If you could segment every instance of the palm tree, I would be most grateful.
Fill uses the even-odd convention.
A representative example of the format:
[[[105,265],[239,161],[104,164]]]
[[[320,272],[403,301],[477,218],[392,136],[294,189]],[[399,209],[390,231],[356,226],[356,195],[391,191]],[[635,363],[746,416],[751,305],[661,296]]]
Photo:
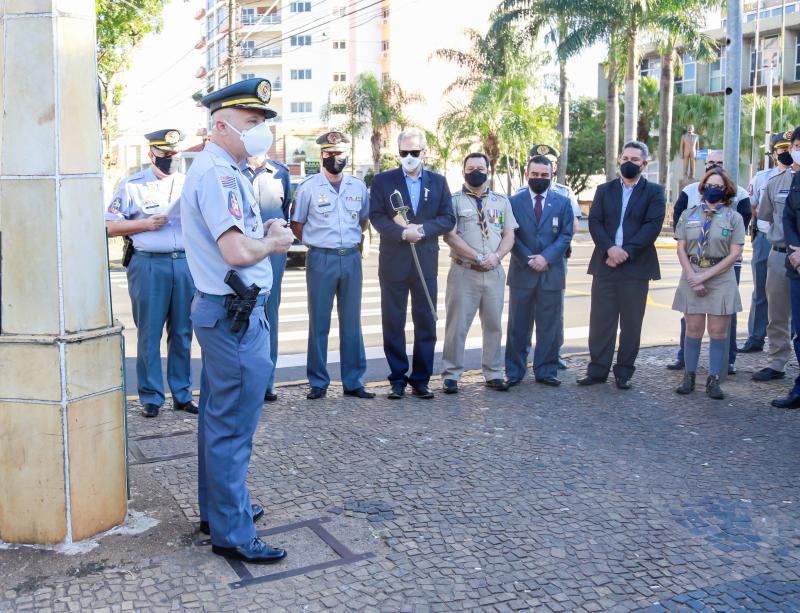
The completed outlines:
[[[336,87],[331,91],[332,97],[339,97],[339,101],[330,103],[321,114],[324,121],[329,121],[334,115],[343,115],[348,118],[342,123],[342,129],[350,133],[354,142],[365,130],[369,129],[374,172],[380,172],[382,144],[392,126],[405,127],[407,122],[402,110],[410,103],[423,101],[422,95],[405,92],[399,84],[389,78],[379,81],[373,74],[364,72],[358,75],[354,84]]]

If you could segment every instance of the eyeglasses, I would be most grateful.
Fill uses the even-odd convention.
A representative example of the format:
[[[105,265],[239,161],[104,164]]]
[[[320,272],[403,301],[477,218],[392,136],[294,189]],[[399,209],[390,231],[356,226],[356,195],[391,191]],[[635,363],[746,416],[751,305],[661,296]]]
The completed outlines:
[[[399,153],[400,157],[403,158],[407,157],[410,154],[413,158],[418,158],[422,152],[422,150],[412,150],[406,151],[400,150]]]
[[[722,168],[723,166],[723,162],[710,162],[706,165],[706,169],[709,170],[715,168]]]

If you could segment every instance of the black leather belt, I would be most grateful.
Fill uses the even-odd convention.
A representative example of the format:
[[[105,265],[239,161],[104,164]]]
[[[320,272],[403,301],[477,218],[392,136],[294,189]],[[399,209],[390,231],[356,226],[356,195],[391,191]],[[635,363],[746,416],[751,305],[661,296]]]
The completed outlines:
[[[456,258],[451,258],[453,262],[461,266],[480,272],[488,272],[487,270],[480,266],[474,263],[466,261]]]
[[[151,252],[136,250],[134,254],[141,256],[153,258],[163,258],[178,259],[182,259],[186,258],[185,251],[161,252]]]
[[[359,247],[341,248],[327,248],[310,246],[309,249],[311,251],[316,251],[335,255],[342,256],[353,254],[359,252]]]
[[[713,258],[705,257],[699,258],[693,255],[689,257],[689,261],[693,264],[697,265],[701,268],[709,268],[719,263],[724,258]]]
[[[787,248],[778,247],[776,246],[772,246],[772,250],[777,252],[786,254],[788,252]]]
[[[226,299],[234,294],[221,295],[209,294],[198,290],[197,293],[202,298],[224,306],[226,305]],[[270,292],[258,294],[256,306],[263,306],[269,298]]]

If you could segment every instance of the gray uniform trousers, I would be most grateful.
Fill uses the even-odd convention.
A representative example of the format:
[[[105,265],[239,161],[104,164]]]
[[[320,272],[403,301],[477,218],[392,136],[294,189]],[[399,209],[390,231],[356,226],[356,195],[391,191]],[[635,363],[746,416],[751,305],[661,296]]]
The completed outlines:
[[[767,262],[767,272],[766,287],[768,314],[767,337],[769,341],[767,367],[783,372],[793,353],[790,328],[791,304],[789,279],[786,275],[786,254],[775,250],[771,248]]]
[[[191,316],[196,338],[201,346],[202,356],[198,433],[198,491],[200,519],[209,522],[212,542],[216,546],[235,547],[249,543],[256,535],[246,481],[254,434],[258,423],[266,390],[265,374],[272,370],[269,349],[269,327],[263,306],[254,308],[247,324],[237,333],[231,332],[231,321],[224,306],[197,295],[193,299]]]
[[[502,334],[502,315],[504,303],[504,288],[506,275],[501,265],[494,270],[483,272],[474,270],[453,262],[448,273],[446,292],[446,314],[445,335],[442,359],[443,369],[441,378],[458,381],[464,370],[464,359],[465,345],[469,329],[477,311],[480,318],[483,337],[482,346],[482,369],[486,381],[503,378]]]

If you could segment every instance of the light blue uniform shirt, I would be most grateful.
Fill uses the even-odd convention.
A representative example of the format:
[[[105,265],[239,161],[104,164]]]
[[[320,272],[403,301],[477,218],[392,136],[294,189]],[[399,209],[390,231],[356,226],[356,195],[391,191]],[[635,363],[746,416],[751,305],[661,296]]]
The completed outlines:
[[[362,237],[361,222],[367,220],[369,215],[369,197],[365,182],[348,174],[342,177],[338,193],[322,172],[309,177],[298,186],[295,197],[291,220],[303,224],[303,243],[311,247],[328,248],[348,248],[358,246]]]
[[[638,184],[638,180],[633,186],[629,187],[620,179],[620,183],[622,188],[622,206],[619,226],[618,226],[615,237],[615,245],[619,247],[623,246],[623,224],[627,207],[634,189]]]
[[[425,171],[423,167],[416,179],[408,175],[404,169],[403,172],[411,201],[411,205],[413,213],[416,214],[420,199],[422,176]]]
[[[187,259],[196,288],[204,293],[220,295],[230,294],[234,292],[223,280],[230,269],[237,270],[246,286],[254,283],[264,291],[271,290],[272,272],[269,257],[249,267],[232,267],[225,262],[216,241],[227,230],[236,226],[247,238],[263,239],[264,231],[259,208],[250,183],[231,156],[222,148],[209,142],[196,158],[187,173],[180,205]]]
[[[175,173],[159,180],[149,168],[133,174],[121,181],[105,213],[105,221],[140,220],[158,214],[168,214],[168,223],[157,230],[137,233],[130,236],[135,249],[148,252],[165,253],[184,250],[179,202],[185,179],[182,173]]]

